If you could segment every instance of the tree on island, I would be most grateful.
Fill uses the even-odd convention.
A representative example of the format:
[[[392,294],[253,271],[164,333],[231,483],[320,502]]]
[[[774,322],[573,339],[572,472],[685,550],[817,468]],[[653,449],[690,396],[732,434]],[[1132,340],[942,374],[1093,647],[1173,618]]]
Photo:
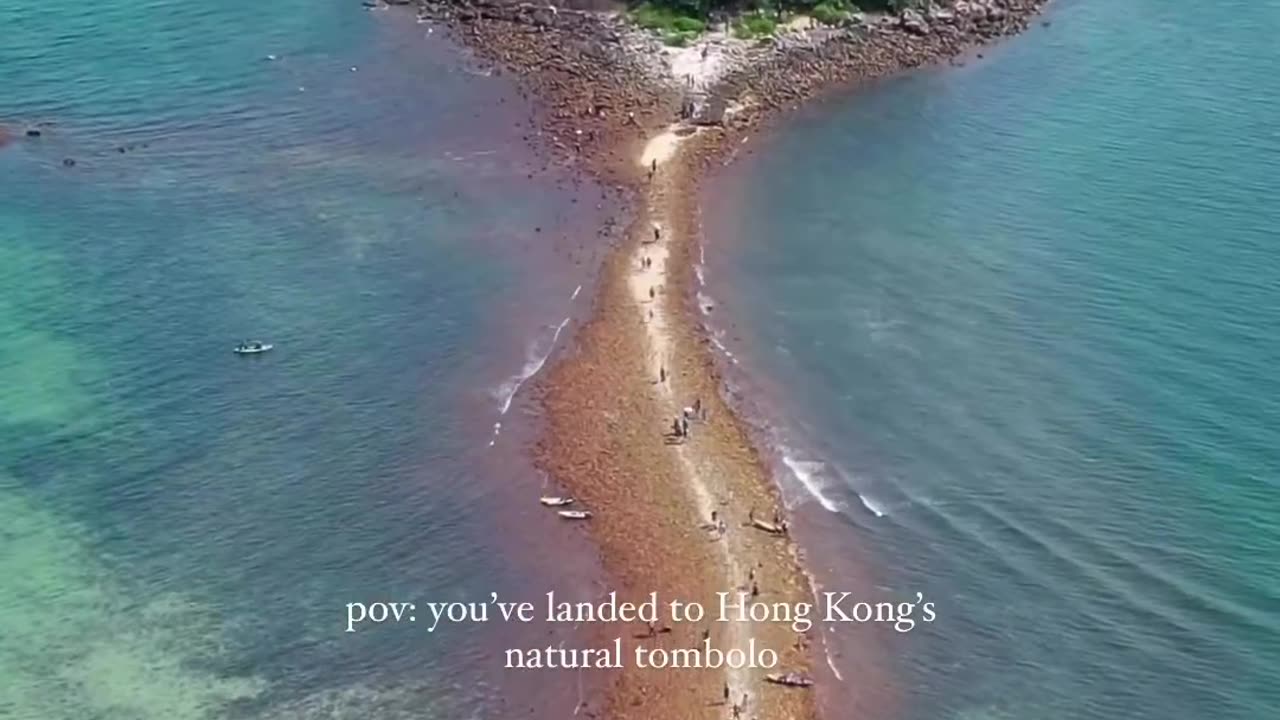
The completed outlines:
[[[786,13],[806,14],[822,24],[839,25],[849,19],[853,12],[899,12],[909,9],[918,9],[928,4],[928,0],[644,0],[631,3],[629,13],[633,21],[640,26],[661,33],[668,45],[684,46],[706,30],[708,22],[730,22],[734,35],[742,39],[771,36]]]

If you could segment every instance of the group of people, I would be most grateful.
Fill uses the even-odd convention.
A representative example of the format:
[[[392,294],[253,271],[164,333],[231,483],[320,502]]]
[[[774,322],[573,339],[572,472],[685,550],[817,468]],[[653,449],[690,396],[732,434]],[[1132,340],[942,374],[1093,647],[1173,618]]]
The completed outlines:
[[[700,399],[696,397],[692,405],[683,408],[681,415],[672,420],[672,436],[681,439],[686,439],[690,436],[691,420],[706,420],[706,415]],[[665,367],[660,367],[660,382],[665,382]]]
[[[749,693],[744,692],[741,702],[732,705],[731,708],[732,717],[736,720],[741,717],[741,713],[745,712],[749,698]],[[728,705],[730,702],[730,689],[727,681],[723,687],[723,704]]]

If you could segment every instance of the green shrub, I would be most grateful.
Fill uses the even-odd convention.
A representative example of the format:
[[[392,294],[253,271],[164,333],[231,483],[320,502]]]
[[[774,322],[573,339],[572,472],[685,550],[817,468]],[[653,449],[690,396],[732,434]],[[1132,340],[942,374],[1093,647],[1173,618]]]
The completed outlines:
[[[705,28],[705,22],[698,18],[686,14],[681,10],[674,8],[669,5],[652,2],[644,2],[630,11],[631,20],[643,28],[663,32],[664,36],[673,33],[691,33],[695,35],[702,32]]]
[[[821,2],[811,9],[810,14],[814,20],[827,25],[837,25],[846,20],[849,16],[849,12],[829,2]]]
[[[685,33],[700,33],[704,31],[706,26],[704,21],[699,19],[685,16],[675,17],[673,25],[676,30]]]
[[[741,20],[742,26],[746,28],[750,34],[750,37],[767,37],[773,35],[773,31],[779,28],[776,20],[762,13],[757,13],[753,15],[747,15]]]

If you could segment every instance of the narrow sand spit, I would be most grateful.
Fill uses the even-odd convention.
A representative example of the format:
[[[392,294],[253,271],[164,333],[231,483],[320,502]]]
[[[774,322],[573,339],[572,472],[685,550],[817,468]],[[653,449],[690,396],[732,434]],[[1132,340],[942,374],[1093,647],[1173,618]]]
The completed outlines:
[[[673,368],[671,349],[674,341],[668,328],[667,310],[656,296],[666,291],[668,244],[673,238],[673,229],[661,226],[662,208],[653,204],[663,200],[651,191],[649,211],[656,237],[640,243],[633,256],[633,264],[637,269],[630,279],[631,294],[645,324],[648,350],[647,357],[649,374],[655,378],[664,377],[669,367]],[[713,513],[718,514],[719,506],[713,494],[717,489],[708,478],[701,476],[693,455],[694,449],[684,444],[673,445],[700,517],[709,523]],[[677,152],[681,138],[671,129],[647,142],[641,157],[641,166],[656,170],[653,178],[655,188],[659,186],[665,165]],[[726,571],[724,588],[748,586],[747,574],[739,565],[731,547],[733,535],[740,529],[731,527],[719,546],[723,566]],[[657,383],[664,413],[673,418],[680,417],[686,404],[675,396],[674,381]],[[751,680],[747,670],[726,668],[726,679],[733,699],[750,692]],[[729,623],[728,648],[746,648],[751,630],[743,623]]]
[[[647,369],[654,382],[659,414],[675,420],[697,400],[706,409],[711,398],[698,395],[700,383],[685,380],[688,374],[678,370],[681,338],[678,320],[671,314],[679,311],[669,290],[674,284],[673,246],[687,251],[692,239],[685,236],[679,208],[671,201],[686,190],[679,155],[682,143],[694,136],[672,127],[650,139],[639,158],[640,165],[651,174],[645,209],[650,224],[640,229],[644,234],[631,255],[632,271],[627,281],[632,301],[643,322]],[[742,522],[749,502],[735,487],[734,479],[742,481],[742,473],[722,456],[723,447],[707,431],[717,418],[693,421],[689,439],[668,446],[677,459],[686,494],[700,521],[708,524],[707,536],[716,539],[719,581],[722,591],[750,593],[757,580],[756,569],[766,567],[759,531]],[[795,642],[795,635],[785,625],[733,621],[722,625],[723,635],[714,640],[724,650],[749,648],[751,642],[780,651]],[[725,680],[732,704],[748,697],[744,717],[761,716],[764,670],[724,668]],[[713,515],[726,524],[722,537],[711,522]],[[782,590],[780,578],[771,577],[775,594]],[[769,573],[775,573],[776,564],[768,563]],[[759,483],[763,478],[751,478],[750,482]]]
[[[645,146],[640,159],[640,166],[647,169],[663,165],[669,161],[677,151],[681,138],[674,130],[668,130],[651,139]]]

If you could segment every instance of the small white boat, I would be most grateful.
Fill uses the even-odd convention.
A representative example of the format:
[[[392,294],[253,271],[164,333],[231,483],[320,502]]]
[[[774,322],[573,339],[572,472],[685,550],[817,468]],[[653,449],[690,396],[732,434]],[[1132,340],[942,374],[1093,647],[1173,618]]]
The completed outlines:
[[[801,673],[791,672],[787,673],[778,673],[766,675],[766,681],[775,684],[792,687],[811,687],[815,682],[809,677]]]
[[[557,513],[561,518],[572,520],[585,520],[591,518],[592,514],[588,511],[574,510],[562,510]]]
[[[273,350],[273,344],[265,343],[258,341],[249,341],[241,343],[233,349],[236,354],[245,355],[260,354]]]
[[[775,524],[758,519],[752,518],[751,523],[754,527],[768,533],[776,535],[782,535],[786,534],[786,530],[785,526]]]
[[[540,497],[540,503],[545,506],[552,507],[561,507],[569,505],[573,503],[575,499],[571,497],[549,496]]]

